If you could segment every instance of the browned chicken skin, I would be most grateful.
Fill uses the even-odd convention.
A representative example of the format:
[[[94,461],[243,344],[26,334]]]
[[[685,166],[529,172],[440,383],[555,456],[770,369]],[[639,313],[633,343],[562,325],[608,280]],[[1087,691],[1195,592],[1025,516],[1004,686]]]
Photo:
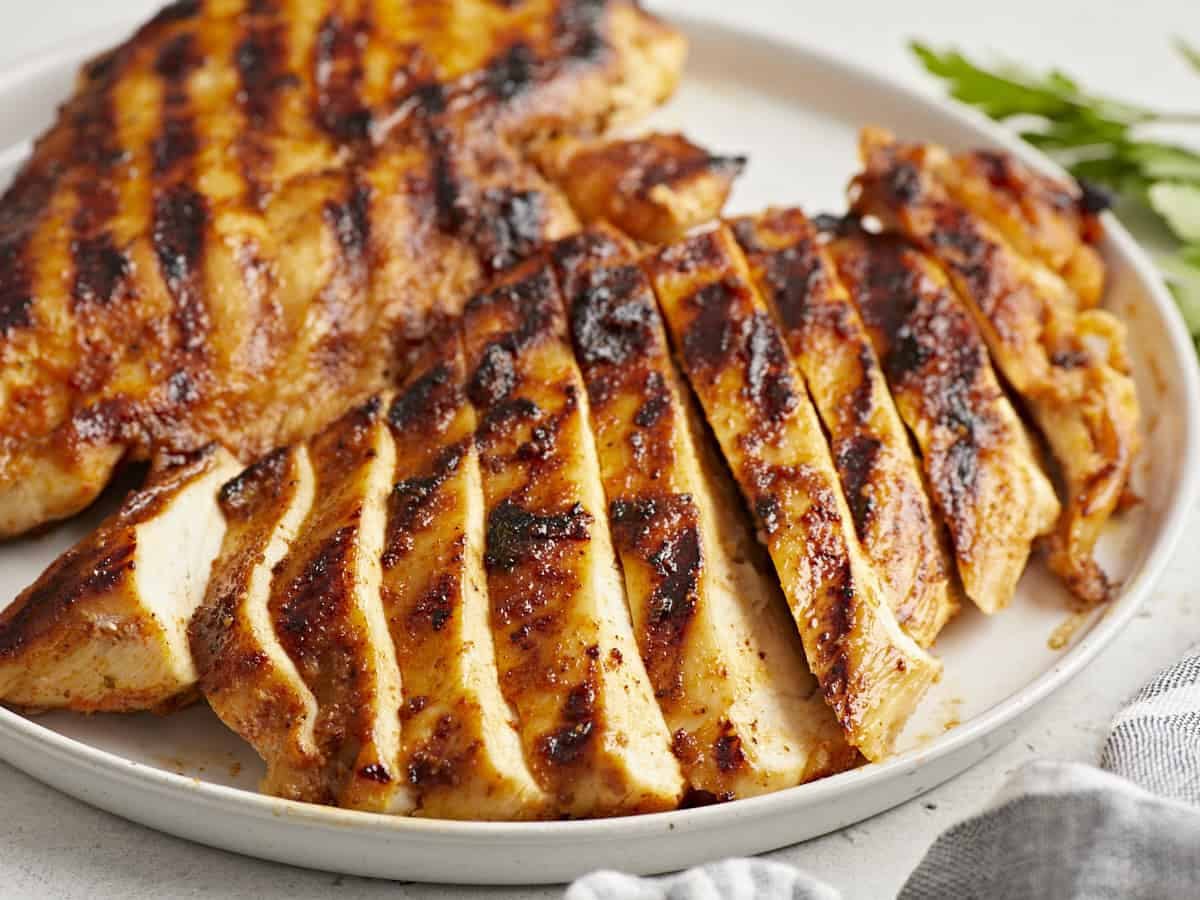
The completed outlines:
[[[80,510],[101,490],[121,458],[147,458],[157,447],[186,452],[216,439],[247,460],[318,429],[394,375],[397,346],[424,333],[431,312],[455,313],[490,270],[508,264],[576,224],[564,199],[521,156],[526,142],[559,131],[589,133],[647,109],[672,91],[684,56],[682,39],[624,0],[531,0],[518,4],[465,0],[430,5],[400,0],[179,0],[119,47],[85,67],[74,95],[0,202],[0,536],[13,535]]]

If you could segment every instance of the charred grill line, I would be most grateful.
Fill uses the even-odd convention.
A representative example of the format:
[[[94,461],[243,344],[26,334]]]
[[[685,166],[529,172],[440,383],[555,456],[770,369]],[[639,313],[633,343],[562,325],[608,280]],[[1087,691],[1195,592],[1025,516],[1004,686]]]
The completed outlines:
[[[341,14],[334,12],[324,19],[317,33],[313,61],[313,76],[317,91],[315,116],[320,126],[339,143],[351,144],[369,140],[374,117],[359,95],[363,73],[362,54],[370,38],[373,26],[366,16],[347,22]]]

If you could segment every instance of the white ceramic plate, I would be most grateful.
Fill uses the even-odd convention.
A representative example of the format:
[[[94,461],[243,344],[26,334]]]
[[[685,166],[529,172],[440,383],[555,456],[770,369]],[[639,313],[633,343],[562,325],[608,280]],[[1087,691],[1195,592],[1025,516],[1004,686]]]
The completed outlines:
[[[1080,671],[1135,613],[1176,543],[1196,487],[1200,398],[1192,345],[1164,287],[1133,240],[1111,219],[1104,251],[1114,276],[1107,303],[1128,322],[1148,437],[1136,484],[1146,501],[1110,530],[1099,553],[1105,568],[1124,584],[1114,604],[1077,626],[1066,650],[1049,646],[1068,618],[1063,590],[1036,565],[1026,574],[1012,608],[990,622],[970,609],[951,625],[937,646],[946,674],[903,737],[900,754],[890,761],[764,797],[714,807],[617,820],[507,824],[456,823],[382,817],[281,801],[253,792],[262,768],[256,757],[202,707],[167,718],[46,715],[32,720],[0,708],[0,756],[32,775],[88,802],[167,832],[249,855],[359,875],[465,883],[559,882],[600,866],[654,874],[722,856],[767,851],[838,829],[913,798],[976,763],[1016,734],[1019,717]],[[681,93],[654,125],[681,129],[717,150],[748,153],[752,164],[732,203],[738,211],[796,202],[813,212],[843,209],[843,187],[855,166],[855,131],[865,123],[883,124],[906,136],[959,146],[1003,146],[1041,165],[1045,161],[986,121],[917,95],[824,53],[694,21],[683,23],[693,39],[692,64]],[[7,179],[70,86],[79,61],[120,37],[111,32],[0,75],[0,148],[0,179]],[[14,596],[95,519],[91,515],[40,538],[0,546],[0,602]]]

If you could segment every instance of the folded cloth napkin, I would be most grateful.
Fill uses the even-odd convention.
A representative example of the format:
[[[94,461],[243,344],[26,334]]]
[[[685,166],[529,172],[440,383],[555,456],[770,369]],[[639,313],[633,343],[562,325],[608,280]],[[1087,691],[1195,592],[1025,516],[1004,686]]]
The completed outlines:
[[[955,898],[1050,900],[1200,897],[1200,646],[1160,673],[1116,716],[1101,759],[1102,769],[1075,763],[1035,762],[1014,773],[988,810],[947,830],[937,839],[901,891],[900,900]],[[839,891],[786,865],[753,859],[738,859],[711,864],[663,879],[641,879],[606,871],[590,874],[570,886],[565,900],[839,900]]]

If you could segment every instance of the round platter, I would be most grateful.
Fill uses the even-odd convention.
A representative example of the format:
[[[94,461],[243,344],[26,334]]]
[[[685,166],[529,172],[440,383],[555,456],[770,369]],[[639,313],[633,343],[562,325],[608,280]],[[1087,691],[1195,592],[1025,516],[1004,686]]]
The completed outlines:
[[[767,851],[839,829],[917,796],[976,763],[1016,734],[1021,716],[1083,669],[1135,614],[1176,544],[1197,486],[1196,462],[1200,446],[1200,390],[1192,344],[1164,286],[1130,236],[1110,217],[1104,251],[1113,278],[1106,303],[1127,321],[1148,438],[1134,485],[1145,501],[1108,529],[1098,556],[1122,586],[1113,604],[1082,621],[1069,620],[1065,593],[1036,563],[1026,574],[1011,608],[991,621],[969,609],[948,627],[936,648],[946,672],[909,726],[894,759],[772,795],[712,807],[617,820],[494,824],[392,818],[281,801],[254,792],[263,768],[253,753],[201,706],[169,717],[85,717],[59,713],[27,718],[0,707],[0,757],[39,779],[100,808],[170,833],[248,855],[351,874],[424,881],[493,884],[561,882],[600,866],[646,874],[668,871],[721,856]],[[856,129],[869,122],[889,127],[904,137],[941,142],[955,148],[990,145],[1010,150],[1043,166],[1040,156],[981,118],[921,96],[819,51],[692,20],[680,22],[693,41],[690,68],[679,96],[650,123],[658,129],[678,129],[718,151],[748,154],[751,164],[733,199],[734,212],[797,203],[811,212],[842,209],[845,183],[854,169]],[[84,59],[122,36],[112,31],[33,60],[0,76],[0,182],[6,182],[28,149],[28,140],[48,124]],[[14,596],[98,518],[95,512],[33,539],[0,545],[0,603]]]

